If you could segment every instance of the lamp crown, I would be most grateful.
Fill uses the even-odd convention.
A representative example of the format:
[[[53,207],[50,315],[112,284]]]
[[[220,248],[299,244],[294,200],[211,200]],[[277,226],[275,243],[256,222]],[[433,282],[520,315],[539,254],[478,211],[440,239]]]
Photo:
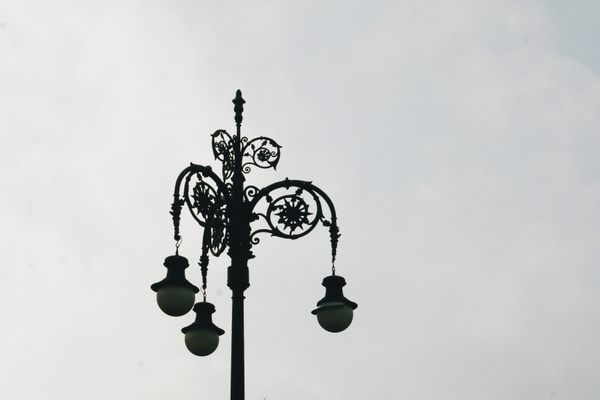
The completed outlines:
[[[235,121],[238,127],[241,125],[243,118],[242,114],[244,110],[243,105],[245,101],[242,97],[241,89],[240,91],[239,88],[236,92],[236,97],[231,101],[234,103]]]

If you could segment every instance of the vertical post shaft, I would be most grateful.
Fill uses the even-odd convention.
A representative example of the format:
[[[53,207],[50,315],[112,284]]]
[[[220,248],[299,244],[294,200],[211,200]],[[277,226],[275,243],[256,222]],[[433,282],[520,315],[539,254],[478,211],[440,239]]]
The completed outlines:
[[[244,400],[245,396],[245,385],[244,350],[244,296],[242,290],[234,290],[232,298],[232,336],[231,359],[231,400]]]
[[[244,203],[244,178],[242,168],[242,152],[241,125],[244,100],[239,89],[233,101],[237,131],[233,139],[234,153],[234,169],[232,177],[231,204],[229,204],[229,254],[232,262],[228,270],[228,285],[232,291],[232,336],[231,359],[231,400],[244,400],[245,395],[244,366],[244,292],[249,286],[249,273],[247,264],[252,255],[250,249],[250,218]]]

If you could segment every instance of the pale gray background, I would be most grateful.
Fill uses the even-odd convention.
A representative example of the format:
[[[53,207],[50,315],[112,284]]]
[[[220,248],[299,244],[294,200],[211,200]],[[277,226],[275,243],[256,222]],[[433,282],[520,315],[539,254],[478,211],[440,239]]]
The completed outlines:
[[[211,261],[208,296],[216,305],[215,321],[227,331],[214,355],[201,359],[188,354],[179,329],[191,322],[190,316],[172,319],[159,312],[149,285],[164,276],[163,259],[174,251],[169,210],[175,176],[191,161],[214,164],[209,135],[218,128],[234,130],[231,100],[239,87],[247,100],[244,127],[247,136],[269,135],[284,147],[279,169],[250,175],[251,182],[263,184],[286,177],[312,180],[333,196],[340,218],[339,273],[348,279],[347,296],[360,303],[352,327],[337,336],[321,331],[310,311],[323,293],[320,280],[329,272],[328,234],[322,229],[297,242],[266,238],[255,249],[247,300],[247,400],[320,400],[476,400],[597,399],[600,395],[600,292],[599,254],[600,234],[600,3],[593,1],[179,1],[0,1],[0,170],[1,184],[0,397],[4,399],[228,399],[230,299],[225,283],[226,258]],[[184,215],[182,252],[193,262],[198,258],[200,230]],[[198,283],[198,267],[190,275]]]

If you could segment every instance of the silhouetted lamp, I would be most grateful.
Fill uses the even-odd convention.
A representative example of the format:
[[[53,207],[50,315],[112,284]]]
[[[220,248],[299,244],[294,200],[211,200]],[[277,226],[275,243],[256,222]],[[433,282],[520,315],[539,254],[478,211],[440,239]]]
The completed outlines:
[[[165,258],[164,265],[167,269],[167,276],[162,280],[151,285],[151,289],[157,293],[157,303],[162,311],[171,316],[182,316],[191,310],[195,301],[195,294],[199,292],[198,288],[187,280],[185,276],[185,269],[189,266],[187,258],[177,255],[173,255]]]
[[[181,242],[180,221],[182,209],[187,206],[192,218],[204,229],[199,262],[202,280],[200,289],[187,281],[184,272],[188,265],[187,259],[176,254],[166,258],[164,264],[168,271],[165,279],[150,286],[157,294],[158,306],[168,315],[180,316],[193,309],[196,314],[194,323],[182,329],[187,349],[196,356],[205,356],[214,353],[224,332],[211,321],[216,306],[206,301],[209,256],[217,257],[226,253],[232,262],[227,269],[227,284],[232,293],[231,354],[231,400],[244,400],[244,292],[250,286],[248,262],[254,258],[252,248],[260,242],[259,233],[294,240],[305,236],[318,226],[329,228],[332,274],[322,280],[326,290],[325,297],[319,301],[314,312],[320,325],[329,332],[341,332],[351,324],[357,304],[345,298],[341,289],[346,283],[343,277],[334,275],[338,240],[340,236],[335,208],[332,201],[324,191],[309,181],[286,178],[261,188],[245,184],[247,175],[254,169],[275,169],[279,163],[281,146],[271,138],[261,136],[253,138],[242,137],[241,128],[245,101],[238,89],[234,101],[236,131],[233,136],[221,128],[211,135],[213,155],[221,164],[220,175],[209,166],[191,163],[181,171],[176,180],[171,207],[176,250]],[[204,300],[194,305],[196,293],[201,292]]]
[[[322,285],[326,288],[326,294],[317,304],[317,308],[311,312],[316,315],[318,321],[322,328],[330,332],[335,333],[345,330],[350,324],[353,318],[353,310],[357,308],[357,304],[344,297],[342,288],[346,285],[345,279],[340,276],[332,275],[323,279]]]
[[[214,305],[207,302],[201,302],[194,305],[194,312],[196,312],[196,319],[192,324],[182,329],[182,331],[185,335],[185,344],[189,351],[195,355],[200,356],[205,356],[214,352],[218,345],[220,335],[224,334],[224,331],[215,325],[212,320],[212,315],[215,311]]]

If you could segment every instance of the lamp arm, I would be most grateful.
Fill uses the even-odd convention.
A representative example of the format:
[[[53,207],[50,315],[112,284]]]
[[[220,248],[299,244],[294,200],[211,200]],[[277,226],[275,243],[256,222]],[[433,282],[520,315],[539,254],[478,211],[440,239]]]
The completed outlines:
[[[254,220],[262,218],[267,223],[268,227],[256,230],[251,235],[252,243],[256,245],[259,241],[256,235],[260,233],[269,233],[273,236],[291,239],[296,239],[306,235],[314,229],[319,221],[329,228],[332,252],[332,264],[336,260],[338,238],[340,237],[336,211],[333,202],[325,192],[310,181],[292,180],[286,179],[269,185],[259,190],[252,191],[248,197],[248,208]],[[310,206],[302,197],[305,193],[309,194],[316,208],[316,212],[309,212]],[[284,190],[297,189],[291,194],[286,194],[273,199],[273,194],[280,189]],[[257,205],[263,200],[268,203],[267,209],[264,213],[256,212]],[[327,206],[331,220],[327,220],[323,213],[322,200]],[[278,218],[277,222],[272,221]]]
[[[229,192],[224,182],[212,171],[211,167],[190,163],[190,166],[186,167],[178,176],[176,180],[173,196],[173,201],[170,214],[172,215],[174,228],[174,239],[178,242],[181,238],[179,228],[181,209],[183,204],[187,204],[191,212],[193,208],[188,192],[189,190],[189,184],[191,177],[195,174],[199,174],[198,178],[210,178],[217,186],[216,191],[207,181],[201,181],[203,187],[213,195],[213,198],[222,197],[225,204],[229,204]],[[199,224],[204,227],[206,226],[206,221],[201,220],[194,212],[190,213]],[[182,195],[182,183],[184,183],[184,191]]]

